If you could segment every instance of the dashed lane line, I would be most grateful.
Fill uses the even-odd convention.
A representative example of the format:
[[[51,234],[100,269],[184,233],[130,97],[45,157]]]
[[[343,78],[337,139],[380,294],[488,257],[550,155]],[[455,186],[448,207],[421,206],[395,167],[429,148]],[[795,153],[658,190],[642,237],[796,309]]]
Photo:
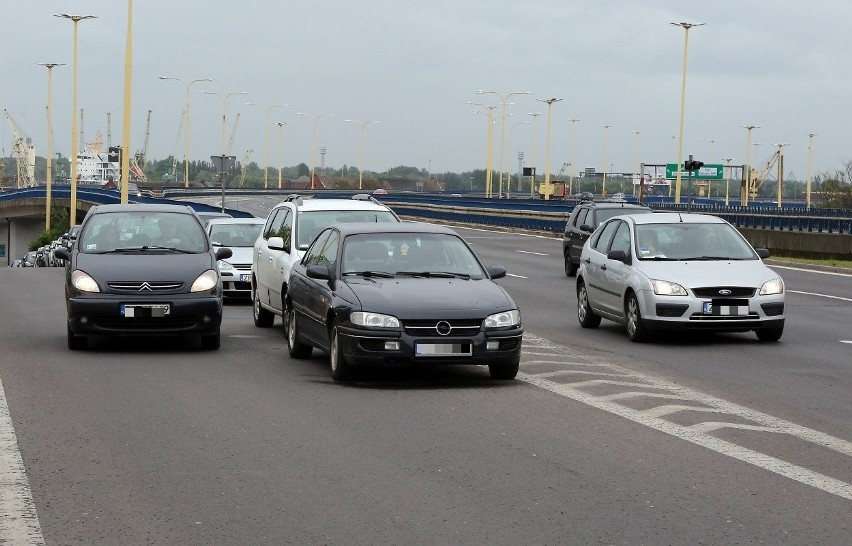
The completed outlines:
[[[31,492],[5,397],[5,392],[0,380],[0,544],[43,545],[44,541]]]

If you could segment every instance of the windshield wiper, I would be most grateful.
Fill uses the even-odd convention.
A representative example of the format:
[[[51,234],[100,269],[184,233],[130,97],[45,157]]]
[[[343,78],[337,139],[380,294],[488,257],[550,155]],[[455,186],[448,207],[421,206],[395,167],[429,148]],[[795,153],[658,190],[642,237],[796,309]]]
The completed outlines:
[[[727,256],[722,256],[704,255],[702,256],[698,256],[686,258],[682,258],[683,261],[708,261],[725,260],[732,259]]]
[[[152,245],[145,245],[135,250],[165,250],[183,253],[194,253],[194,252],[187,250],[171,247],[160,246]]]
[[[418,277],[437,278],[461,278],[467,280],[471,279],[469,274],[437,271],[424,271],[420,272],[412,271],[401,271],[396,274],[401,275]]]
[[[371,271],[358,271],[344,272],[342,276],[354,276],[373,277],[388,278],[392,278],[395,276],[392,274],[387,272],[377,271]]]

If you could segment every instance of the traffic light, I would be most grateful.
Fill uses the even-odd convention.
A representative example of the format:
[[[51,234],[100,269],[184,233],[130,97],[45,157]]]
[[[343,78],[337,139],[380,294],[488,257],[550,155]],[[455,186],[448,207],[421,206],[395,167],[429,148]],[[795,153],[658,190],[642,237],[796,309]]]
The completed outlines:
[[[684,170],[689,172],[692,171],[698,171],[704,164],[702,161],[689,159],[684,162]]]

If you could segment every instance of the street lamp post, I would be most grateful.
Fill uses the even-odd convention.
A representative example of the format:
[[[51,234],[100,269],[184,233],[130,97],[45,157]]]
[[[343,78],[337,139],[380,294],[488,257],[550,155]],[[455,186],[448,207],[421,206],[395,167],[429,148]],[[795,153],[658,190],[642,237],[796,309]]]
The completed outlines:
[[[811,179],[812,171],[812,146],[813,138],[818,135],[815,133],[808,133],[807,136],[809,137],[808,148],[808,167],[806,183],[806,208],[809,209],[811,208],[811,191],[812,177]]]
[[[373,123],[380,123],[380,120],[369,120],[363,122],[349,119],[345,122],[355,123],[360,124],[359,167],[359,189],[363,189],[363,166],[364,158],[365,136],[365,129],[368,124]]]
[[[788,143],[779,143],[775,145],[778,147],[778,165],[777,188],[777,208],[782,208],[783,182],[783,155],[782,151],[783,147],[789,145]]]
[[[271,108],[285,108],[291,106],[288,104],[273,104],[268,107],[262,104],[254,102],[248,102],[247,105],[259,106],[265,110],[265,142],[264,153],[265,155],[264,160],[265,164],[264,169],[264,188],[268,190],[268,176],[269,154],[269,129],[270,127],[269,116]]]
[[[487,150],[485,189],[484,189],[485,197],[489,198],[492,196],[493,164],[493,127],[494,123],[493,116],[493,111],[498,105],[486,105],[467,101],[466,104],[475,106],[479,106],[486,109],[486,112],[478,111],[474,111],[477,113],[482,113],[488,116],[487,139]]]
[[[246,91],[233,92],[226,94],[204,90],[200,93],[208,95],[216,96],[222,101],[222,118],[221,141],[220,151],[222,155],[226,155],[229,150],[226,150],[225,138],[226,130],[226,116],[227,112],[226,107],[226,103],[227,99],[233,96],[246,95],[250,93]]]
[[[297,115],[307,116],[312,118],[313,122],[312,129],[311,152],[310,184],[310,189],[315,189],[314,182],[315,167],[316,159],[315,160],[316,148],[317,124],[319,119],[325,116],[331,116],[332,114],[327,113],[315,114],[299,112]]]
[[[576,122],[581,121],[578,119],[569,119],[572,125],[571,129],[571,142],[569,174],[569,186],[571,195],[573,195],[573,186],[575,162],[576,134]]]
[[[283,185],[282,174],[283,167],[284,147],[283,131],[283,127],[286,126],[286,122],[276,122],[279,129],[279,157],[278,164],[279,162],[278,175],[278,189],[282,189]]]
[[[506,108],[509,98],[514,95],[530,94],[532,92],[528,91],[512,92],[504,96],[492,90],[478,90],[476,94],[493,94],[500,98],[501,104],[501,138],[500,155],[501,159],[500,164],[500,177],[499,182],[498,199],[502,196],[503,187],[504,159],[504,139],[507,113]]]
[[[62,13],[54,16],[67,19],[73,21],[73,59],[72,70],[73,74],[72,93],[71,161],[70,184],[70,210],[69,217],[70,225],[76,225],[77,193],[77,157],[78,153],[77,142],[78,78],[78,23],[82,20],[96,18],[96,16],[90,15],[71,15]]]
[[[46,179],[45,194],[46,200],[45,223],[45,231],[51,230],[51,200],[52,178],[52,147],[53,143],[52,138],[52,69],[57,66],[63,66],[65,63],[43,62],[35,64],[48,68],[48,81],[47,104],[46,112],[47,116],[47,140],[46,163]]]
[[[632,131],[635,136],[634,165],[634,170],[635,176],[641,177],[641,173],[639,173],[639,141],[640,131],[636,130]],[[635,195],[636,193],[636,185],[634,182],[632,185],[632,194]]]
[[[184,160],[184,164],[185,178],[184,176],[185,187],[189,187],[189,162],[188,164],[190,141],[190,112],[189,108],[190,104],[190,89],[193,84],[203,81],[215,81],[211,78],[206,78],[194,79],[187,83],[183,79],[169,76],[159,76],[159,79],[164,80],[173,80],[178,81],[185,86],[185,104],[186,122]],[[224,156],[224,149],[222,153]]]
[[[726,179],[726,187],[725,202],[725,206],[728,207],[729,205],[729,191],[731,172],[731,162],[734,158],[724,158],[723,160],[727,162],[728,168]]]
[[[695,24],[691,23],[682,22],[680,23],[671,23],[672,25],[682,27],[685,31],[684,54],[682,81],[680,119],[680,123],[678,147],[677,167],[675,197],[675,203],[679,205],[681,194],[682,152],[683,140],[686,84],[688,43],[688,35],[689,31],[692,27],[705,25],[702,23]]]
[[[535,99],[548,105],[547,118],[546,141],[545,181],[545,199],[549,200],[552,189],[550,181],[551,168],[550,157],[551,120],[551,115],[552,105],[556,102],[564,100],[560,98],[551,98],[547,99]]]
[[[608,128],[612,127],[612,125],[602,125],[604,132],[604,144],[603,149],[604,153],[603,162],[603,172],[602,191],[602,195],[605,199],[606,195],[606,180],[607,168],[606,170],[607,162],[607,142]]]
[[[744,125],[740,127],[747,129],[747,138],[746,161],[744,168],[744,186],[742,190],[741,201],[741,206],[747,206],[748,204],[751,183],[750,179],[751,175],[750,168],[750,154],[752,130],[760,127],[759,126],[753,125]]]
[[[541,114],[539,113],[531,112],[527,114],[532,118],[532,156],[530,182],[530,197],[535,198],[535,183],[537,164],[537,138],[536,123],[537,119]]]
[[[509,153],[510,157],[513,144],[513,130],[517,125],[524,124],[531,124],[531,121],[519,121],[514,123],[509,126]],[[507,173],[508,177],[506,189],[507,198],[510,193],[511,189],[511,171]],[[518,192],[520,192],[520,177],[521,175],[519,171],[518,178]]]
[[[128,0],[125,61],[124,84],[123,122],[122,143],[122,147],[120,171],[121,197],[120,196],[121,204],[128,204],[128,191],[130,179],[130,163],[129,159],[130,153],[131,111],[132,79],[132,24],[133,4],[133,0]]]

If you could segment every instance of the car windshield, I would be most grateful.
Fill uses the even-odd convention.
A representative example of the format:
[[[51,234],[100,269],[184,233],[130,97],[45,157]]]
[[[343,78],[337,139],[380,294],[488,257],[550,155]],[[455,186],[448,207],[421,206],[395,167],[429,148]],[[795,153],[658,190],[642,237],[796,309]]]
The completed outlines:
[[[79,236],[78,247],[83,253],[107,253],[137,251],[144,252],[162,250],[190,253],[206,252],[208,248],[206,238],[200,224],[194,215],[181,213],[141,211],[101,212],[92,216],[85,224]]]
[[[264,226],[262,223],[214,223],[208,224],[211,243],[218,246],[237,247],[252,247],[259,236]]]
[[[454,277],[468,279],[483,279],[487,276],[481,265],[469,248],[460,237],[450,234],[416,233],[378,233],[370,234],[350,235],[344,242],[341,266],[341,273],[345,276],[367,276]]]
[[[750,260],[757,259],[757,255],[745,239],[730,224],[718,223],[675,223],[673,224],[641,224],[636,226],[636,255],[641,260]]]
[[[394,222],[399,222],[398,218],[388,210],[318,210],[314,211],[303,211],[298,213],[298,221],[296,229],[299,250],[305,250],[319,233],[328,226],[339,223],[371,222],[375,223]]]

